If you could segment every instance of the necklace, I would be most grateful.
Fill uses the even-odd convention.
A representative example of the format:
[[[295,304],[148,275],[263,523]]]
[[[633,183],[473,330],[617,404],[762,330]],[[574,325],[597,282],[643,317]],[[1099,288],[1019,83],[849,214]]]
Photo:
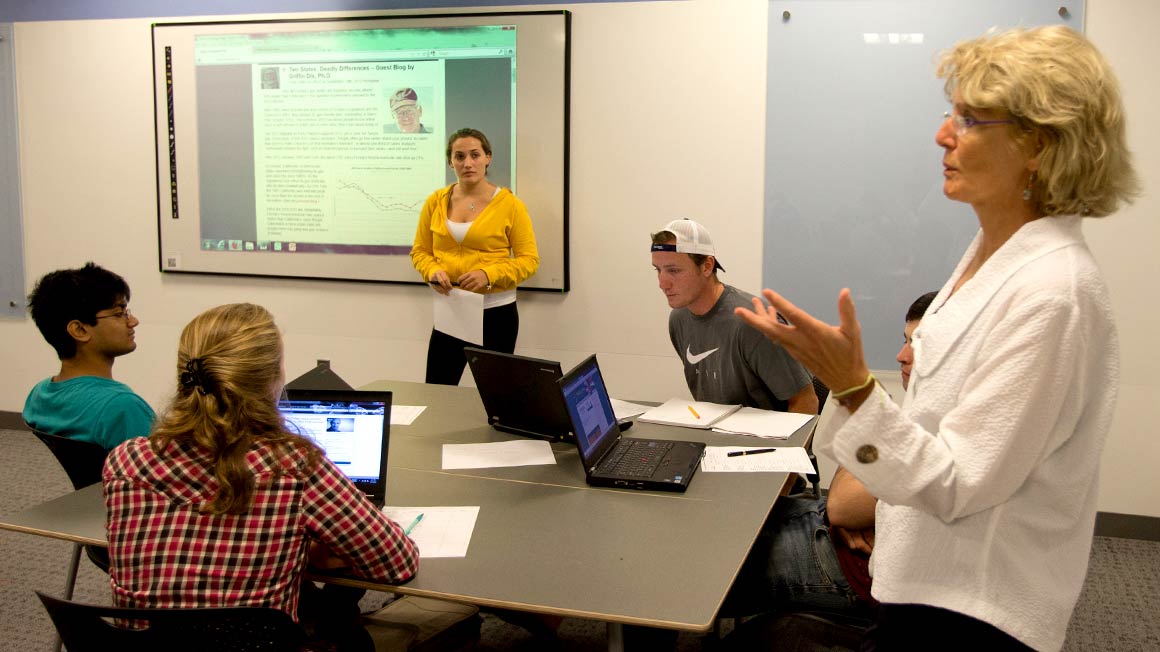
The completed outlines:
[[[476,208],[475,203],[472,197],[466,192],[464,192],[464,201],[467,201],[469,211],[475,212]],[[449,206],[450,204],[450,197],[449,199]]]

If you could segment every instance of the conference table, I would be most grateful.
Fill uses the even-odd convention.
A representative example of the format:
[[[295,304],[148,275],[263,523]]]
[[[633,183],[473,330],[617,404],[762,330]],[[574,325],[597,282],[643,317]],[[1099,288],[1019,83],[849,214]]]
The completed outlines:
[[[574,443],[551,443],[556,464],[442,471],[442,445],[504,441],[517,437],[491,429],[476,389],[398,381],[376,381],[361,389],[392,391],[394,405],[428,406],[411,425],[391,425],[386,499],[389,505],[408,506],[479,505],[479,512],[466,557],[422,559],[417,577],[402,585],[385,585],[342,576],[312,575],[318,580],[385,591],[542,614],[592,619],[609,623],[609,650],[623,649],[622,626],[628,624],[704,633],[713,628],[718,610],[779,493],[792,476],[784,473],[696,473],[686,493],[653,492],[589,487]],[[88,544],[107,545],[101,486],[95,485],[0,519],[1,528]],[[768,446],[766,439],[638,422],[624,436],[701,441],[711,445]],[[787,440],[774,445],[806,446],[817,419],[813,417]]]

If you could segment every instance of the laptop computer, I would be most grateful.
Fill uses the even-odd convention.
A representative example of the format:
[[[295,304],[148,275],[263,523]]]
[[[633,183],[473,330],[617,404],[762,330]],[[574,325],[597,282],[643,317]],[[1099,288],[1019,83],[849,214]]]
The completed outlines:
[[[311,439],[322,448],[327,458],[332,462],[379,508],[384,505],[392,393],[387,391],[324,390],[287,389],[286,398],[279,402],[279,410],[285,419],[289,429]]]
[[[559,362],[539,359],[465,346],[465,354],[491,426],[497,430],[522,436],[557,441],[569,436],[571,424],[566,412],[557,382],[563,375]]]
[[[685,492],[705,450],[705,444],[699,442],[622,438],[596,358],[593,354],[558,381],[589,485],[632,488],[647,490]]]

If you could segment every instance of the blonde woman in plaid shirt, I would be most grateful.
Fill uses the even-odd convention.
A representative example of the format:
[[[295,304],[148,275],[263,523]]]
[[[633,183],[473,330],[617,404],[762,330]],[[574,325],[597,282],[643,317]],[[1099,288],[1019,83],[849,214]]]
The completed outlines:
[[[347,564],[354,575],[391,584],[409,580],[417,570],[418,550],[399,525],[388,519],[308,440],[288,431],[275,405],[284,383],[282,339],[270,313],[256,304],[232,304],[211,309],[195,318],[181,334],[177,363],[178,391],[149,437],[129,440],[112,451],[103,473],[114,604],[125,607],[176,608],[223,606],[259,606],[279,608],[297,619],[300,588],[307,561]]]

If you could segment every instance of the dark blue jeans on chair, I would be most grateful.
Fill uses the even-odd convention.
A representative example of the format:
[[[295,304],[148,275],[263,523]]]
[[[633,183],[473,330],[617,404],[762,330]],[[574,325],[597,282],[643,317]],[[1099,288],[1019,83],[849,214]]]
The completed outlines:
[[[815,611],[861,620],[868,624],[874,615],[870,607],[858,599],[842,572],[825,517],[825,501],[801,495],[778,498],[723,605],[721,617],[739,617],[778,611]]]

